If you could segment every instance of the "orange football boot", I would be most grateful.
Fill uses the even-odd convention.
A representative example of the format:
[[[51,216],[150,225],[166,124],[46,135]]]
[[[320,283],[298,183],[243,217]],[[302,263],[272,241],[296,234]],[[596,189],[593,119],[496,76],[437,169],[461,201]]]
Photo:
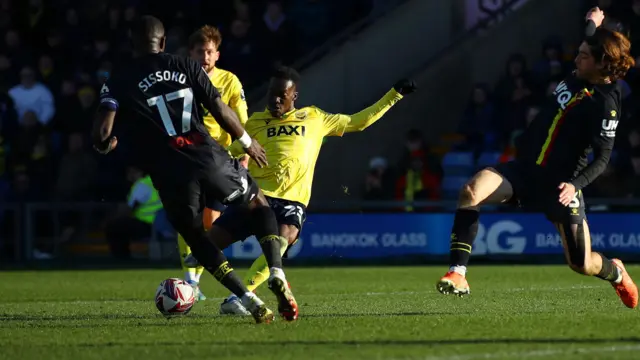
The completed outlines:
[[[627,272],[621,260],[617,259],[612,259],[612,261],[618,268],[622,275],[622,279],[620,283],[611,282],[612,285],[625,306],[632,309],[638,307],[638,289],[636,285]]]
[[[451,294],[462,296],[470,294],[470,288],[466,279],[464,276],[454,271],[450,271],[437,282],[436,287],[439,292],[446,295]]]

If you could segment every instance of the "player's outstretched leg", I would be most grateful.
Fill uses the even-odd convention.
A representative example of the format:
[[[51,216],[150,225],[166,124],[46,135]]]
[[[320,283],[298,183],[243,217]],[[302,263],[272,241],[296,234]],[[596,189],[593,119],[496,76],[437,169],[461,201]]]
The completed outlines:
[[[483,204],[489,204],[505,202],[513,196],[512,186],[502,175],[492,168],[487,168],[478,172],[461,190],[451,234],[450,259],[450,269],[436,284],[437,290],[443,294],[453,294],[461,296],[470,294],[470,288],[466,279],[466,272],[474,240],[477,234],[479,221],[479,206]]]
[[[215,279],[240,298],[245,306],[252,314],[257,323],[269,323],[274,319],[274,315],[272,311],[265,306],[264,302],[246,288],[240,279],[230,266],[226,258],[222,252],[214,243],[210,241],[202,225],[202,213],[196,215],[196,210],[191,206],[185,208],[184,206],[172,206],[171,202],[162,200],[169,219],[176,230],[183,235],[185,240],[190,247],[193,254],[207,271],[213,275]]]
[[[288,246],[288,240],[280,235],[275,214],[271,208],[263,193],[260,191],[254,198],[249,205],[252,226],[253,232],[259,242],[266,259],[270,272],[270,276],[268,280],[269,289],[276,295],[279,304],[278,307],[280,313],[286,320],[291,321],[296,320],[298,316],[298,308],[297,303],[286,280],[284,272],[282,269],[282,248]]]
[[[201,292],[199,285],[200,276],[202,272],[198,273],[196,272],[198,267],[194,266],[189,266],[184,260],[191,255],[191,250],[181,234],[178,234],[178,246],[180,254],[180,257],[182,268],[185,274],[185,279],[194,289],[196,293],[196,297],[197,301],[202,301],[206,300],[206,296]],[[200,265],[199,268],[203,270],[203,269]]]
[[[248,289],[253,292],[269,278],[269,267],[263,254],[254,261],[244,278],[244,282]],[[234,295],[230,295],[220,306],[220,314],[241,315],[246,315],[247,311],[241,305],[238,298]],[[281,255],[284,255],[288,247],[296,242],[298,238],[299,230],[296,225],[280,224],[279,228],[281,236],[285,237],[288,241],[288,246],[281,248]]]
[[[575,224],[570,218],[563,222],[555,224],[562,238],[566,259],[571,269],[578,273],[599,278],[611,283],[617,294],[625,306],[629,308],[636,308],[638,305],[638,288],[627,272],[622,262],[618,259],[608,259],[602,253],[592,252],[590,233],[586,219],[580,216],[581,223]]]

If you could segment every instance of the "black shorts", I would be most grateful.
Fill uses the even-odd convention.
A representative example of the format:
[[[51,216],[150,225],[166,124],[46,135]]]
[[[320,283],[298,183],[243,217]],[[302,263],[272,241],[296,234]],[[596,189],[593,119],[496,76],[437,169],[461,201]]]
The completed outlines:
[[[226,207],[226,206],[219,201],[214,198],[208,197],[205,194],[205,207],[207,208],[221,213],[225,211]]]
[[[306,206],[298,202],[275,198],[266,197],[271,207],[275,214],[278,225],[292,225],[298,228],[298,237],[299,237],[304,223],[306,219]],[[226,210],[214,223],[215,225],[223,228],[229,232],[235,240],[244,240],[252,235],[250,228],[247,226],[249,214],[245,206],[229,206]]]
[[[160,172],[151,174],[153,183],[158,192],[169,220],[180,234],[184,236],[187,241],[185,234],[192,229],[185,227],[193,227],[202,228],[201,214],[206,204],[205,199],[214,199],[225,205],[236,205],[248,203],[259,193],[259,189],[245,168],[240,165],[238,161],[230,158],[220,164],[215,164],[212,159],[211,165],[202,170],[195,170],[190,173],[166,173]],[[167,166],[168,171],[172,168]]]
[[[563,181],[556,181],[546,176],[538,169],[531,166],[524,165],[516,161],[499,164],[495,168],[501,175],[509,181],[512,186],[514,194],[511,201],[526,210],[534,212],[543,212],[549,221],[556,223],[562,223],[581,224],[586,217],[585,205],[582,191],[578,191],[568,207],[563,205],[558,201],[560,191],[557,186]]]

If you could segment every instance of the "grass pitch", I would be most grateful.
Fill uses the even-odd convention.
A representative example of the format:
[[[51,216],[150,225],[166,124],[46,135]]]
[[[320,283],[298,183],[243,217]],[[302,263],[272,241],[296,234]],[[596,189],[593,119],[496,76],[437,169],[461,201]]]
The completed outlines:
[[[446,267],[367,267],[312,269],[289,269],[287,273],[301,309],[300,321],[288,323],[281,320],[268,325],[254,325],[251,318],[225,317],[218,315],[219,300],[227,294],[210,276],[204,275],[202,288],[209,300],[197,304],[191,313],[184,318],[165,320],[154,307],[153,296],[157,285],[165,278],[180,276],[180,270],[77,271],[1,272],[0,293],[0,359],[150,359],[154,358],[191,359],[415,359],[438,360],[507,359],[634,359],[640,351],[640,312],[624,308],[609,284],[602,281],[577,275],[564,266],[523,266],[495,267],[475,266],[468,275],[473,295],[465,298],[439,295],[433,286]],[[264,287],[258,294],[275,307],[273,295]],[[630,273],[640,279],[640,267],[629,266]]]

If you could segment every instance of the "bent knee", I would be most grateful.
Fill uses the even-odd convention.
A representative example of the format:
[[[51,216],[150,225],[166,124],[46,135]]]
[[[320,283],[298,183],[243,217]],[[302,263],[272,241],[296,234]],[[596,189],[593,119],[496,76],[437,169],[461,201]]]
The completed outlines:
[[[465,184],[460,191],[459,196],[459,202],[468,206],[477,206],[481,203],[483,199],[478,196],[477,185],[478,184],[472,181]]]

